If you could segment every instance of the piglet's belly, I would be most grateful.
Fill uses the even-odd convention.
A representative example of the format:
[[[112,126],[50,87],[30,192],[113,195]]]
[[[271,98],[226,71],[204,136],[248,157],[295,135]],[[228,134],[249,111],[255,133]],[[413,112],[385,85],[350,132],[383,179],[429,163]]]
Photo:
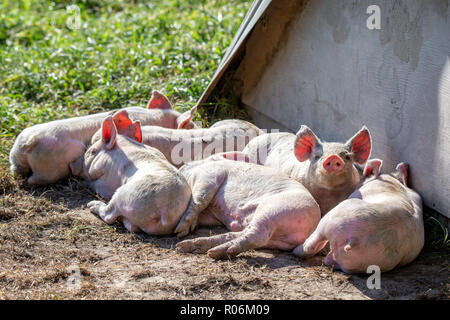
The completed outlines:
[[[199,225],[223,225],[229,230],[235,232],[242,231],[250,222],[252,218],[254,211],[254,205],[250,205],[246,203],[245,208],[238,208],[238,205],[229,205],[224,203],[224,201],[213,201],[199,216]]]
[[[241,218],[239,215],[231,213],[225,214],[221,214],[217,215],[217,211],[215,215],[211,212],[207,212],[205,211],[200,214],[199,219],[199,225],[210,226],[219,225],[223,225],[229,230],[233,232],[238,232],[243,230],[248,224],[247,219]]]

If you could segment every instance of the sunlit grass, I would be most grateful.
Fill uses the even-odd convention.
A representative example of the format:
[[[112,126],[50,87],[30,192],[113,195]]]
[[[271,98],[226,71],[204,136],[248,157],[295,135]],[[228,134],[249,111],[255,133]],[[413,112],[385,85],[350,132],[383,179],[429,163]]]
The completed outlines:
[[[0,2],[0,161],[2,166],[7,164],[7,156],[15,136],[24,128],[33,124],[99,110],[145,104],[155,89],[161,90],[174,102],[180,111],[192,107],[205,88],[251,3],[247,0],[219,0],[201,1],[187,0],[147,1],[87,0],[74,2],[80,9],[80,24],[78,30],[74,12],[66,9],[73,1],[6,1]]]

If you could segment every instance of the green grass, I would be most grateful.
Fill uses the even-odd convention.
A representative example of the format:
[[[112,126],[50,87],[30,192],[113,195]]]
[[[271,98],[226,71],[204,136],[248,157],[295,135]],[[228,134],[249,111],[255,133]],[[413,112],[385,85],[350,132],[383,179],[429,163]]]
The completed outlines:
[[[52,120],[107,109],[146,104],[154,89],[162,91],[176,104],[176,108],[181,111],[192,107],[206,87],[240,23],[251,4],[251,0],[213,0],[119,1],[115,0],[49,1],[4,1],[0,5],[0,166],[6,166],[8,154],[16,135],[27,126]],[[75,20],[75,13],[66,10],[74,2],[80,9],[80,29],[70,28],[67,23]]]
[[[444,217],[436,213],[432,215],[427,211],[424,216],[425,229],[426,237],[426,245],[434,249],[445,249],[450,250],[450,244],[449,231]]]

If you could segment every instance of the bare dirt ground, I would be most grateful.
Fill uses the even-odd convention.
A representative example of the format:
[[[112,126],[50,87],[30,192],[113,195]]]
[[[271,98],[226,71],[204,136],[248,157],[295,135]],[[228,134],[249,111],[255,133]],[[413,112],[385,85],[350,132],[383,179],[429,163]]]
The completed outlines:
[[[450,295],[450,251],[446,248],[437,250],[427,246],[417,259],[408,266],[381,275],[381,290],[368,289],[366,283],[368,275],[347,275],[322,265],[323,255],[304,261],[286,252],[267,250],[252,251],[232,260],[216,261],[205,255],[183,254],[175,252],[176,237],[154,237],[142,234],[132,234],[119,225],[108,226],[86,209],[86,204],[97,197],[75,180],[71,179],[54,186],[43,188],[29,188],[22,182],[13,181],[8,174],[0,173],[0,299],[448,299]],[[70,266],[78,266],[81,276],[81,287],[67,285],[74,276],[70,272]],[[191,237],[226,231],[222,228],[199,230]]]

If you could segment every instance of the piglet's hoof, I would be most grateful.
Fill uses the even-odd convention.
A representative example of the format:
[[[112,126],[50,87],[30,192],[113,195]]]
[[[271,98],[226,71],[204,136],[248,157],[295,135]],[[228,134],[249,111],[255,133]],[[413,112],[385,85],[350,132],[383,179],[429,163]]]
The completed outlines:
[[[225,247],[222,245],[211,249],[207,251],[207,255],[212,258],[215,259],[230,259],[235,257],[238,253],[235,253],[233,249],[232,251],[232,248]]]
[[[187,236],[192,229],[189,223],[190,222],[183,221],[179,223],[174,232],[176,233],[178,238],[181,238]]]
[[[177,233],[177,237],[180,238],[184,237],[194,230],[197,225],[197,216],[193,214],[189,214],[187,215],[182,217],[182,218],[173,232]]]
[[[178,252],[185,253],[192,253],[195,249],[195,247],[194,240],[185,240],[176,244],[176,249]]]
[[[87,206],[89,208],[92,213],[99,214],[100,208],[105,205],[104,204],[103,202],[96,200],[95,200],[88,203]]]
[[[306,256],[303,249],[303,245],[300,245],[296,247],[292,252],[292,254],[293,254],[301,258],[305,258]]]
[[[207,250],[211,248],[211,246],[208,238],[196,238],[198,239],[186,240],[182,241],[178,243],[177,242],[176,248],[178,252],[186,253],[203,254],[207,252]]]

